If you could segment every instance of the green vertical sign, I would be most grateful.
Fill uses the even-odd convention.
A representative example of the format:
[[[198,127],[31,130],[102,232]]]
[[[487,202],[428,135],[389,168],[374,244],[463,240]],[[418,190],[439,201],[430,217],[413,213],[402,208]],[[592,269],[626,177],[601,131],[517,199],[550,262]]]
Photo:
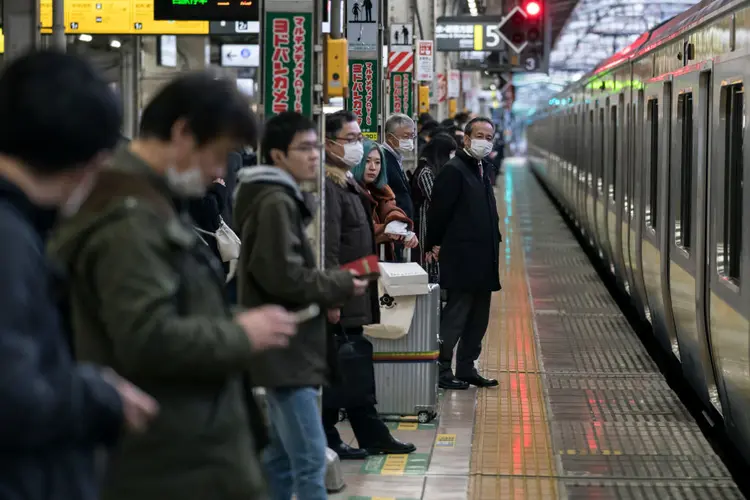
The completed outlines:
[[[349,64],[350,78],[350,89],[348,101],[348,108],[357,118],[364,137],[374,140],[378,140],[378,106],[379,60],[350,60]]]
[[[313,79],[312,63],[313,55],[313,36],[312,13],[265,12],[264,64],[264,83],[265,117],[269,118],[286,111],[294,111],[312,118],[312,101]]]
[[[390,109],[392,113],[401,113],[411,116],[413,112],[413,81],[411,72],[392,72],[390,76]]]

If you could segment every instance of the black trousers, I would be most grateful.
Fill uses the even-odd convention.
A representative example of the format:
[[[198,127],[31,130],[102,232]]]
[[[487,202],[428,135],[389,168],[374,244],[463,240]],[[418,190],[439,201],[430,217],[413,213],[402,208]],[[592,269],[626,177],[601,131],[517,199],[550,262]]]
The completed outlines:
[[[441,377],[452,376],[451,366],[454,350],[458,344],[456,356],[456,376],[461,377],[471,376],[475,372],[474,363],[481,353],[481,346],[488,325],[490,308],[491,291],[474,292],[455,290],[447,290],[447,302],[443,310],[440,328],[440,339],[439,368]]]
[[[377,446],[388,442],[391,438],[390,432],[384,422],[380,419],[374,405],[362,406],[364,407],[348,408],[345,409],[349,421],[360,448],[365,448]],[[324,409],[322,414],[323,424],[329,448],[335,448],[343,442],[336,427],[339,415],[338,410],[334,409]]]

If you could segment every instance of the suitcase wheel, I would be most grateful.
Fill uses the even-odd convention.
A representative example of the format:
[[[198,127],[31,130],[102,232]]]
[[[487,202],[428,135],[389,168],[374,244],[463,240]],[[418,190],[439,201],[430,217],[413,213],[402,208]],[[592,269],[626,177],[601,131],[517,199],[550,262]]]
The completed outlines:
[[[341,422],[342,422],[347,419],[347,415],[345,411],[343,410],[339,410],[338,415],[338,421]]]
[[[436,415],[435,414],[434,412],[426,411],[420,411],[417,415],[418,422],[421,423],[427,423],[434,419]]]

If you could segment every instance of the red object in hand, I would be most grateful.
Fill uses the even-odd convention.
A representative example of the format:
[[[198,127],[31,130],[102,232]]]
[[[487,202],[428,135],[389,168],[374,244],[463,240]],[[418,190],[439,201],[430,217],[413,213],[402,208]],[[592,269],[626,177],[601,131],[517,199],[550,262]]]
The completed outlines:
[[[378,258],[375,254],[370,256],[348,263],[342,265],[341,268],[352,271],[361,279],[377,279],[380,275],[378,263]]]

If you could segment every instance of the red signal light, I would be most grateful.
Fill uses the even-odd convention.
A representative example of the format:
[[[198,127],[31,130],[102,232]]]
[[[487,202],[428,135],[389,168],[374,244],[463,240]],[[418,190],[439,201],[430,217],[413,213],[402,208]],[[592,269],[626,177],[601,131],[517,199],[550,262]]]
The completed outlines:
[[[525,9],[526,13],[530,16],[535,16],[539,15],[541,11],[541,7],[539,3],[535,1],[530,1],[525,5]]]

